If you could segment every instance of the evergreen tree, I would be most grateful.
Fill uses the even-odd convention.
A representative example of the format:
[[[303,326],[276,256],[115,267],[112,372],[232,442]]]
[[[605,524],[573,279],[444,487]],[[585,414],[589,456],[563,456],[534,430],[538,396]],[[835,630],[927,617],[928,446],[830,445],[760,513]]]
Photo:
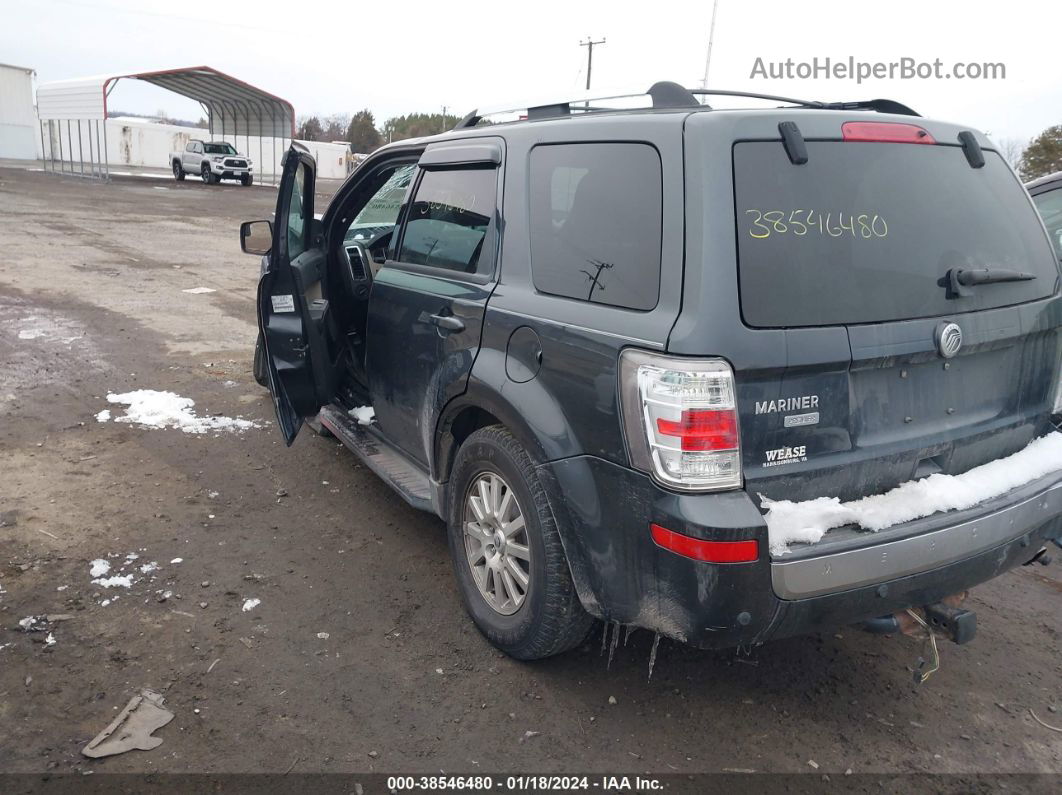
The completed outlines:
[[[350,142],[354,153],[363,154],[371,153],[383,143],[383,139],[375,124],[374,115],[367,109],[363,109],[352,116],[346,132],[346,139]]]
[[[314,116],[307,117],[309,118],[304,117],[298,126],[295,137],[300,140],[311,141],[318,141],[322,140],[324,129],[318,117]]]
[[[1055,125],[1045,130],[1037,137],[1030,141],[1021,158],[1019,173],[1024,181],[1029,181],[1056,172],[1062,171],[1062,125]]]

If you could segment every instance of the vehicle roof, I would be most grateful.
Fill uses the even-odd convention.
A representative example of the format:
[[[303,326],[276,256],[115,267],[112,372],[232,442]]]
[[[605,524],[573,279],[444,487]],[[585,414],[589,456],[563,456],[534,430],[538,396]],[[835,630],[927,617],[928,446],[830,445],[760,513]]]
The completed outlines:
[[[493,136],[516,140],[529,138],[555,141],[565,138],[570,132],[575,140],[593,134],[605,135],[608,131],[628,133],[641,125],[658,126],[695,124],[725,132],[736,140],[754,138],[780,139],[777,124],[781,121],[796,121],[807,138],[840,138],[840,124],[845,121],[870,121],[911,124],[925,128],[939,143],[958,144],[958,133],[972,130],[983,148],[996,151],[996,146],[981,132],[970,126],[920,117],[858,109],[830,109],[799,107],[750,108],[713,108],[705,106],[692,108],[645,108],[601,110],[590,113],[514,121],[455,129],[434,135],[394,142],[383,147],[379,152],[397,148],[422,147],[451,140],[482,136]]]
[[[1031,193],[1038,193],[1062,187],[1062,171],[1060,171],[1038,178],[1026,183],[1025,186]]]

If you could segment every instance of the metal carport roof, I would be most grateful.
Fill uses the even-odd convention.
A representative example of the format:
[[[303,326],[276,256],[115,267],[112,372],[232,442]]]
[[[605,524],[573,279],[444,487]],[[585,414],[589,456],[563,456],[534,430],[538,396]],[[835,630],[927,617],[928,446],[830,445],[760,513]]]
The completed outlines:
[[[37,111],[41,127],[42,151],[48,139],[46,167],[50,161],[53,170],[70,175],[109,179],[108,146],[105,121],[108,117],[108,98],[115,85],[122,79],[133,79],[147,82],[199,102],[206,113],[211,137],[246,137],[246,154],[252,154],[250,140],[258,137],[259,164],[264,166],[266,147],[263,141],[270,138],[272,182],[276,181],[276,145],[279,138],[282,151],[295,132],[294,109],[288,101],[208,66],[189,67],[118,74],[108,74],[42,84],[37,88]],[[66,145],[62,144],[65,123]],[[56,150],[59,155],[56,169]]]
[[[103,120],[107,118],[107,99],[115,84],[123,78],[142,80],[200,102],[208,112],[211,134],[292,138],[295,130],[293,106],[286,100],[208,66],[182,68],[121,74],[110,74],[41,84],[37,90],[38,115],[41,120]]]

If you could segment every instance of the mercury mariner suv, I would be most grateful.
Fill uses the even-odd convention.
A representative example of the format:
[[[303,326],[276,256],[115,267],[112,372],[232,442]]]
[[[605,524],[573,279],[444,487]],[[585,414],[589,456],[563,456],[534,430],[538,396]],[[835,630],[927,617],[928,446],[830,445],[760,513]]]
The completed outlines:
[[[872,532],[852,524],[830,529],[816,544],[772,540],[767,505],[828,497],[848,502],[937,474],[960,475],[1054,433],[1061,406],[1059,262],[1028,194],[992,143],[976,129],[925,119],[893,100],[827,103],[758,95],[766,109],[715,109],[718,93],[659,83],[637,98],[556,102],[486,119],[474,112],[445,134],[390,144],[366,158],[317,217],[314,160],[296,144],[286,155],[274,221],[247,222],[240,230],[244,250],[261,256],[258,375],[272,392],[281,433],[290,445],[305,421],[337,437],[410,504],[445,520],[457,586],[473,622],[495,646],[522,660],[556,654],[583,642],[595,619],[646,629],[701,647],[736,647],[853,623],[889,630],[908,608],[955,641],[971,637],[975,617],[948,598],[1039,557],[1062,532],[1062,472],[1043,475],[963,510],[942,510]]]

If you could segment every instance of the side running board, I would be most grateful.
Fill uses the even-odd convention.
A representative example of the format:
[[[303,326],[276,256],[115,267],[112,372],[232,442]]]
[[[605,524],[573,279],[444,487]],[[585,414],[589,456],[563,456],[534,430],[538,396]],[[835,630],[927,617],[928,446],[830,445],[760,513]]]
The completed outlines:
[[[331,405],[321,409],[317,419],[348,448],[353,451],[364,464],[397,492],[411,507],[430,512],[436,512],[431,497],[432,492],[429,474],[395,448],[360,424],[339,407]]]

